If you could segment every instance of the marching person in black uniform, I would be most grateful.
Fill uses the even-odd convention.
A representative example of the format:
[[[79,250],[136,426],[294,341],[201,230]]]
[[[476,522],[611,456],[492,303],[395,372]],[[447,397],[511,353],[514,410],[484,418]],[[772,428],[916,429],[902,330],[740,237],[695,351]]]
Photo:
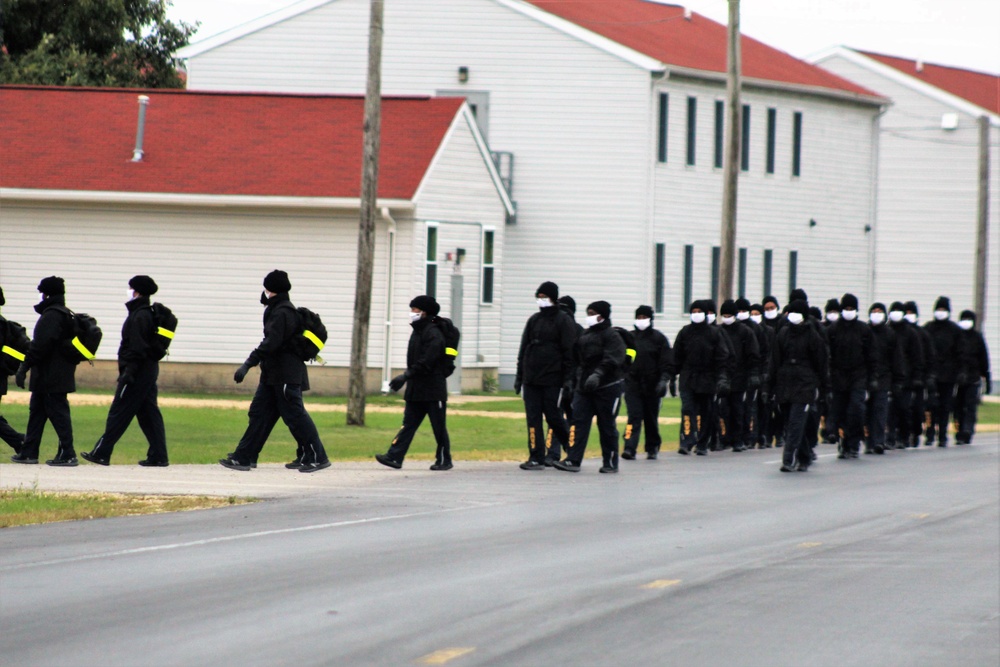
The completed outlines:
[[[763,431],[765,446],[771,448],[772,441],[777,448],[784,448],[784,417],[778,405],[773,403],[773,396],[765,395],[766,403],[762,408],[766,415],[766,427]],[[772,334],[772,344],[776,344],[776,335],[786,320],[780,317],[781,311],[778,301],[774,296],[768,295],[762,300],[762,308],[763,324]]]
[[[445,471],[453,468],[449,436],[446,424],[447,386],[442,364],[445,354],[445,342],[444,335],[434,321],[440,310],[438,303],[429,295],[416,296],[410,303],[412,330],[408,345],[406,371],[390,381],[390,389],[395,392],[405,384],[405,406],[402,426],[393,440],[387,453],[375,455],[376,460],[383,465],[397,469],[401,468],[413,438],[425,416],[429,418],[437,445],[435,463],[430,466],[431,471]]]
[[[917,393],[923,391],[923,379],[925,374],[923,346],[918,328],[905,319],[905,305],[898,301],[890,304],[889,317],[889,326],[895,334],[897,345],[903,357],[905,372],[901,385],[895,388],[890,404],[889,425],[886,445],[887,449],[904,449],[911,445],[914,409]]]
[[[15,454],[19,453],[24,440],[24,434],[20,433],[10,425],[2,415],[0,415],[0,438],[13,449]],[[8,391],[8,375],[4,370],[0,369],[0,400]],[[4,348],[0,354],[12,355],[20,353],[6,345],[7,341],[0,339],[0,345],[4,345]],[[7,331],[7,321],[0,313],[0,337],[5,336]],[[3,293],[2,287],[0,287],[0,308],[5,304],[5,299]]]
[[[820,396],[821,415],[820,413],[821,428],[820,435],[827,444],[837,444],[839,439],[838,434],[838,427],[834,418],[833,412],[828,396]],[[833,324],[840,320],[842,310],[838,299],[832,298],[826,302],[822,326],[825,334]]]
[[[759,421],[760,387],[766,383],[770,360],[770,345],[767,334],[763,326],[751,318],[751,305],[747,299],[741,297],[735,301],[736,311],[736,320],[750,330],[757,342],[760,362],[757,370],[758,386],[751,390],[747,390],[744,405],[744,444],[746,449],[752,449],[758,444],[759,428]]]
[[[576,393],[574,397],[573,418],[565,460],[553,462],[554,467],[567,472],[579,472],[587,444],[592,422],[596,415],[600,439],[603,463],[600,473],[618,473],[618,434],[616,420],[622,394],[623,368],[626,356],[626,346],[619,333],[611,327],[611,305],[605,301],[595,301],[587,306],[587,328],[577,341],[574,355],[577,373]]]
[[[905,305],[904,319],[918,335],[921,343],[923,373],[919,387],[915,392],[912,409],[910,430],[911,436],[909,445],[914,448],[919,446],[919,438],[923,435],[925,418],[925,409],[927,405],[927,396],[936,386],[934,375],[935,359],[932,339],[927,330],[919,324],[919,310],[915,301],[908,301]],[[929,413],[926,419],[930,421]]]
[[[698,455],[707,455],[711,432],[712,406],[715,395],[728,395],[730,387],[731,358],[728,345],[718,327],[708,325],[703,301],[692,302],[690,309],[691,322],[680,330],[675,339],[670,373],[679,377],[679,387],[681,399],[681,435],[678,453],[687,456],[694,448]]]
[[[745,414],[747,393],[755,394],[760,385],[760,376],[759,372],[760,356],[759,346],[754,332],[736,319],[737,310],[735,301],[729,299],[723,303],[720,310],[721,320],[721,332],[728,338],[730,351],[733,355],[731,365],[730,391],[728,395],[720,397],[718,404],[719,414],[718,420],[720,436],[725,447],[731,447],[734,452],[741,452],[746,450]]]
[[[935,304],[934,319],[923,326],[930,335],[933,348],[934,359],[933,374],[935,378],[934,387],[930,388],[928,399],[931,415],[925,425],[926,445],[932,446],[937,435],[938,447],[947,447],[948,441],[947,435],[949,419],[953,411],[959,360],[959,335],[961,330],[950,318],[950,298],[940,295]]]
[[[883,454],[885,450],[888,418],[890,407],[890,397],[902,392],[903,384],[905,380],[905,365],[902,351],[898,345],[894,331],[886,323],[886,309],[884,303],[876,302],[869,308],[869,326],[871,330],[871,363],[868,384],[866,454]]]
[[[811,405],[819,395],[826,392],[828,375],[827,351],[821,336],[806,320],[808,309],[805,301],[795,300],[788,307],[787,319],[790,324],[782,328],[777,335],[776,346],[773,352],[770,376],[774,384],[770,389],[785,416],[785,436],[781,472],[807,471],[812,461],[812,447],[805,434],[805,429]]]
[[[37,464],[40,444],[46,421],[50,421],[58,436],[59,442],[56,457],[45,462],[50,466],[73,467],[78,465],[74,446],[72,422],[67,394],[76,391],[75,378],[76,363],[63,348],[73,336],[72,316],[65,306],[65,284],[63,278],[51,276],[41,281],[37,288],[43,298],[34,308],[40,316],[34,328],[31,345],[15,377],[16,385],[24,389],[27,372],[31,371],[30,388],[29,416],[24,442],[19,453],[10,458],[16,463]]]
[[[561,394],[572,392],[573,349],[577,338],[574,320],[557,305],[558,287],[554,282],[543,282],[535,293],[539,310],[528,319],[521,338],[514,385],[515,392],[523,396],[527,422],[529,459],[519,467],[525,470],[541,470],[561,458],[561,450],[568,442],[569,428],[560,409]],[[547,437],[543,437],[542,416],[548,424]]]
[[[574,345],[584,331],[584,327],[575,320],[576,306],[575,300],[570,295],[565,295],[558,298],[559,307],[568,314],[573,322],[575,332]],[[573,398],[572,381],[570,384],[571,390],[563,393],[560,406],[568,426],[572,421],[572,404]],[[551,428],[548,437],[551,438]]]
[[[299,314],[290,300],[289,292],[292,287],[286,272],[275,269],[264,278],[261,302],[265,307],[263,318],[264,338],[234,374],[234,381],[241,384],[252,367],[261,365],[260,380],[248,411],[249,424],[235,451],[219,461],[221,465],[234,470],[247,471],[256,466],[259,454],[278,419],[282,419],[297,442],[296,458],[285,467],[309,473],[328,468],[330,463],[314,423],[304,406],[302,393],[310,388],[305,363],[291,348],[291,344],[302,328]]]
[[[771,409],[767,392],[763,391],[763,387],[768,385],[770,380],[769,376],[771,356],[776,339],[775,329],[765,324],[763,316],[764,310],[762,304],[751,304],[749,308],[747,324],[755,328],[758,334],[758,342],[761,352],[761,389],[756,392],[756,402],[753,408],[752,445],[760,449],[768,448],[772,446],[768,436],[771,419]]]
[[[157,403],[159,360],[154,351],[154,341],[157,334],[157,325],[149,298],[159,290],[155,282],[150,276],[136,275],[129,282],[127,307],[128,315],[123,325],[121,342],[118,351],[119,376],[115,395],[108,414],[105,431],[90,452],[81,452],[81,458],[100,465],[109,465],[114,448],[135,417],[149,444],[146,459],[139,461],[139,466],[164,467],[169,464],[166,444],[164,422]]]
[[[974,435],[981,389],[985,382],[985,394],[992,393],[991,370],[988,349],[984,336],[975,328],[976,316],[972,310],[965,310],[961,312],[958,324],[961,330],[959,347],[960,351],[959,368],[956,378],[957,390],[955,406],[956,419],[958,426],[956,437],[956,444],[961,445],[970,444]]]
[[[642,305],[636,309],[633,335],[635,340],[636,358],[627,371],[625,383],[625,396],[628,418],[621,457],[628,460],[635,459],[643,425],[646,425],[645,450],[648,459],[653,460],[657,459],[661,444],[658,421],[662,399],[671,386],[672,395],[676,396],[676,383],[670,373],[671,351],[669,340],[663,333],[653,327],[654,312],[652,306]]]
[[[866,392],[870,375],[871,361],[871,329],[864,323],[858,320],[858,301],[855,295],[849,293],[842,296],[840,303],[842,310],[840,319],[827,329],[827,339],[829,346],[831,390],[828,400],[830,411],[839,434],[840,444],[839,459],[857,458],[860,452],[860,444],[864,433]]]

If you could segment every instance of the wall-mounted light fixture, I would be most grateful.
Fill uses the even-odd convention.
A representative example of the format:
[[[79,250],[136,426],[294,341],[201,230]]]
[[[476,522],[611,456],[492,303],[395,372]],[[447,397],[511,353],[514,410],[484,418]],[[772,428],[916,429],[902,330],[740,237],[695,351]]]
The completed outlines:
[[[814,219],[810,219],[809,222],[809,227],[811,228],[817,226],[818,222]]]
[[[458,69],[458,79],[459,83],[467,83],[469,78],[469,68],[466,66],[460,66]]]
[[[866,234],[871,232],[872,231],[872,227],[870,224],[866,224],[864,228],[864,231]]]

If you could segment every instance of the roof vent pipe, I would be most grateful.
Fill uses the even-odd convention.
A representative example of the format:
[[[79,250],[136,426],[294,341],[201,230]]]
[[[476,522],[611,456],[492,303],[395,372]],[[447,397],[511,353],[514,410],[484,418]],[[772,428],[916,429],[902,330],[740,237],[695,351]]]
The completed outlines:
[[[138,123],[136,137],[136,142],[131,162],[141,162],[144,154],[143,148],[145,124],[146,110],[149,103],[149,97],[145,95],[138,96],[139,108]]]
[[[684,10],[684,18],[689,21],[692,19],[692,11],[689,7],[685,7]]]
[[[923,72],[924,68],[924,63],[923,61],[918,59],[915,64],[916,73],[917,72]]]

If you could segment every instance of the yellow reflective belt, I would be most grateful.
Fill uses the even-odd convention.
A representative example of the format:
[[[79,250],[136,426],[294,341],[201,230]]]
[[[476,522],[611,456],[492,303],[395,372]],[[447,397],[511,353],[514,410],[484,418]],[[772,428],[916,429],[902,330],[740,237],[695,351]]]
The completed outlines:
[[[324,347],[324,343],[312,332],[308,330],[304,330],[302,335],[309,340],[320,350]]]
[[[449,356],[453,356],[453,357],[458,355],[458,351],[454,348],[446,347],[445,350],[445,354]]]
[[[158,327],[157,334],[164,337],[172,340],[175,336],[175,332],[169,330],[162,327]]]
[[[627,348],[626,351],[627,356],[633,361],[635,360],[637,354],[636,350],[631,348]]]
[[[19,361],[24,361],[26,355],[6,345],[0,348],[0,352],[11,356]]]
[[[88,350],[81,342],[77,336],[72,339],[72,344],[80,353],[86,360],[92,360],[97,356]]]

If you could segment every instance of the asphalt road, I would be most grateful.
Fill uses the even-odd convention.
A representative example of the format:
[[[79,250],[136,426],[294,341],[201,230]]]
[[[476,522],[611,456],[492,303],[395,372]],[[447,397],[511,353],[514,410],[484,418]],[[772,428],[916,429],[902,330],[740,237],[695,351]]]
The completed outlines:
[[[424,464],[399,471],[366,467],[363,484],[310,482],[310,492],[284,495],[253,505],[197,512],[36,526],[0,530],[0,663],[6,667],[154,665],[411,665],[416,664],[550,666],[940,666],[1000,665],[1000,442],[990,434],[971,447],[929,448],[838,462],[830,445],[808,473],[781,474],[775,450],[623,462],[619,476],[597,474],[598,462],[588,459],[581,474],[519,471],[513,464],[461,464],[449,473],[428,473]],[[240,477],[220,468],[203,472],[249,484],[255,473]]]

